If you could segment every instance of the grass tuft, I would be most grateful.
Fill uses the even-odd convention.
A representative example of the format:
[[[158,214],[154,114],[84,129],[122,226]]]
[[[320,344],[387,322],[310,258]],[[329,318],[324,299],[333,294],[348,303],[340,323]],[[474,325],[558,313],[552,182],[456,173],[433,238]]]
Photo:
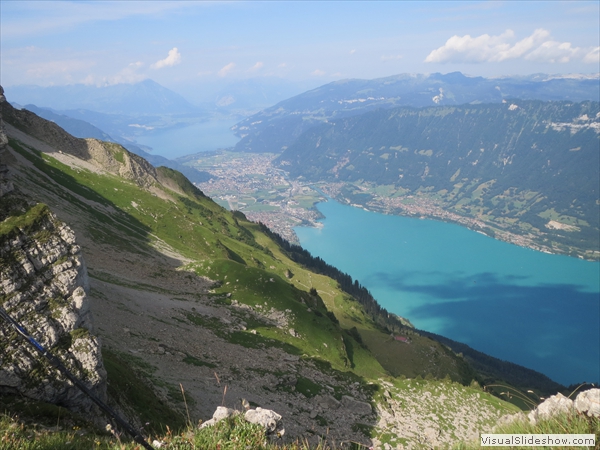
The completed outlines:
[[[596,442],[600,444],[600,419],[597,417],[590,417],[574,411],[567,413],[559,413],[549,418],[540,420],[534,425],[527,420],[519,420],[499,427],[492,432],[496,434],[592,434],[596,436]],[[471,450],[480,448],[480,442],[473,442],[471,443],[461,443],[454,447],[454,450]],[[539,446],[533,447],[519,446],[518,449],[527,449],[529,448],[537,450],[550,449],[555,447],[543,447]],[[592,447],[573,447],[563,446],[560,450],[579,450]],[[495,447],[501,449],[505,449],[510,447]]]
[[[298,441],[284,444],[281,439],[274,436],[268,436],[262,426],[246,422],[240,414],[221,421],[213,426],[200,429],[189,427],[178,434],[168,428],[165,434],[147,436],[146,440],[151,444],[158,442],[162,450],[327,450],[336,449],[324,441],[311,446],[307,441]],[[91,429],[87,429],[76,426],[58,426],[50,428],[29,424],[16,415],[0,414],[0,450],[139,450],[141,445],[127,441],[127,437],[118,433],[111,434]]]

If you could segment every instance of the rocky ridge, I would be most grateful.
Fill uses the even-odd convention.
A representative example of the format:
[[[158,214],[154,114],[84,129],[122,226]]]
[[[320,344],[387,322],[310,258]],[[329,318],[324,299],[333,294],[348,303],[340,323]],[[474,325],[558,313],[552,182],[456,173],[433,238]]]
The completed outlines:
[[[19,131],[27,135],[34,136],[46,144],[51,148],[60,149],[57,153],[71,155],[83,161],[88,162],[105,171],[132,181],[145,188],[151,188],[154,184],[159,184],[156,169],[143,158],[127,151],[119,145],[90,138],[84,139],[73,137],[53,122],[42,120],[35,114],[25,109],[20,110],[13,108],[5,99],[2,103],[2,113],[5,121],[16,125]]]

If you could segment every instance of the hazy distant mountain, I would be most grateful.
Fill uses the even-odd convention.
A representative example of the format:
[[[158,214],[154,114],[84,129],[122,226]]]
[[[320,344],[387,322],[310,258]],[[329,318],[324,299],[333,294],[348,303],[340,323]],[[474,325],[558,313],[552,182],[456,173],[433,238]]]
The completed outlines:
[[[88,122],[67,116],[49,108],[40,108],[33,104],[29,104],[19,109],[26,109],[47,120],[50,120],[58,125],[73,136],[81,138],[94,138],[106,141],[116,142],[110,135],[109,135]]]
[[[136,116],[132,116],[121,114],[110,114],[81,108],[79,109],[74,109],[58,110],[52,107],[52,111],[58,114],[89,123],[105,132],[120,142],[120,138],[133,139],[136,134],[143,131],[150,123],[160,120],[160,116],[156,115]]]
[[[378,109],[405,106],[457,105],[471,103],[498,103],[507,98],[547,100],[566,100],[579,101],[600,99],[600,85],[598,77],[561,77],[538,74],[526,77],[487,78],[470,77],[457,72],[448,74],[403,74],[372,80],[344,80],[333,82],[288,99],[249,117],[235,126],[234,131],[243,139],[235,146],[238,151],[263,152],[280,152],[290,145],[304,131],[315,125],[331,119],[351,116]]]
[[[197,108],[191,104],[180,95],[148,79],[134,84],[119,84],[100,87],[80,84],[43,87],[32,85],[25,85],[8,87],[5,92],[19,104],[33,104],[43,107],[50,107],[56,110],[84,109],[113,114],[141,115],[156,114],[182,114],[196,112]]]
[[[224,111],[245,115],[249,113],[254,113],[303,92],[308,88],[305,83],[292,82],[275,77],[262,77],[258,78],[247,79],[216,88],[216,94],[213,94],[209,106]]]

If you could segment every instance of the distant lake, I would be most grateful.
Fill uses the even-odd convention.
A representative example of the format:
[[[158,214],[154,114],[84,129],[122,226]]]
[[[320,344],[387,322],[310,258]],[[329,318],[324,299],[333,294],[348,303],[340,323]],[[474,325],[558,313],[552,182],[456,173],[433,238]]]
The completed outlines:
[[[136,141],[153,149],[152,154],[163,156],[170,159],[174,159],[183,156],[195,153],[215,150],[219,148],[225,148],[234,146],[240,139],[231,132],[230,128],[237,123],[241,119],[223,119],[196,123],[182,127],[147,132],[143,135],[136,137]]]
[[[330,201],[317,205],[325,217],[322,229],[296,227],[296,232],[303,247],[356,279],[372,293],[379,303],[389,311],[407,318],[418,328],[436,333],[464,343],[487,354],[537,370],[565,385],[584,381],[593,382],[600,380],[600,263],[580,260],[566,256],[546,254],[499,241],[457,225],[436,221],[380,214]]]

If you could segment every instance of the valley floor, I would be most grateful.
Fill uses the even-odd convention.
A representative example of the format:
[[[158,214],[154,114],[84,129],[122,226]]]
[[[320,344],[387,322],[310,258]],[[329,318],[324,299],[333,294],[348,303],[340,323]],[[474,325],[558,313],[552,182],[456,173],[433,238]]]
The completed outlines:
[[[317,203],[332,198],[340,202],[376,212],[440,220],[459,224],[473,230],[513,244],[547,253],[566,254],[588,260],[600,260],[600,250],[582,248],[557,242],[551,234],[555,229],[567,233],[578,230],[576,226],[563,223],[565,219],[549,216],[545,231],[537,229],[526,223],[513,219],[491,216],[482,208],[464,200],[453,206],[449,199],[457,193],[443,194],[433,193],[426,190],[411,192],[395,186],[381,186],[365,182],[353,183],[309,182],[290,179],[285,172],[271,164],[277,155],[271,154],[221,152],[201,154],[186,158],[186,164],[212,174],[215,178],[207,182],[197,184],[200,189],[227,209],[242,211],[250,220],[262,222],[292,243],[300,243],[293,228],[299,226],[319,227],[322,216],[316,208]]]

